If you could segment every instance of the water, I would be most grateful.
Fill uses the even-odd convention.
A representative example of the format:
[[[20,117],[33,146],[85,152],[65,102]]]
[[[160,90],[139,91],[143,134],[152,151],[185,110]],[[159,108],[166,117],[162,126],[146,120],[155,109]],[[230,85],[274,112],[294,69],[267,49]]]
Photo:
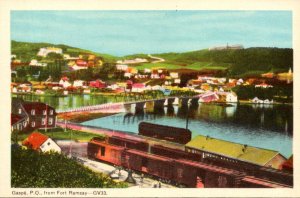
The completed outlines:
[[[286,157],[289,157],[292,153],[293,119],[293,107],[286,105],[271,105],[267,106],[249,105],[236,105],[228,107],[212,104],[201,104],[200,106],[189,106],[189,114],[188,127],[192,132],[193,137],[199,134],[230,141],[278,151]],[[149,113],[143,112],[132,116],[122,113],[110,116],[87,121],[81,124],[100,127],[116,130],[138,133],[138,124],[143,121],[159,124],[186,128],[186,119],[188,107],[177,107],[175,106],[162,109],[156,109],[154,113]]]
[[[47,96],[31,95],[12,95],[12,97],[19,98],[21,98],[26,101],[41,102],[45,103],[53,107],[57,110],[61,110],[80,107],[107,103],[112,102],[120,102],[124,99],[121,97],[108,96],[98,95],[81,95],[72,94],[62,97]]]
[[[202,104],[189,107],[189,117],[188,127],[192,132],[193,137],[198,134],[205,135],[226,140],[273,150],[277,150],[288,158],[292,153],[293,119],[293,105],[253,105],[245,104],[228,107],[212,104]],[[127,116],[123,113],[84,122],[85,125],[97,126],[114,130],[119,130],[138,133],[138,124],[142,121],[185,128],[186,126],[186,119],[188,107],[181,107],[173,106],[162,109],[155,109],[155,113],[148,113],[144,112],[131,116]],[[59,110],[84,106],[100,104],[111,102],[120,102],[124,99],[121,97],[94,95],[69,95],[65,97],[42,96],[28,95],[12,95],[16,97],[29,101],[37,101],[44,102]]]

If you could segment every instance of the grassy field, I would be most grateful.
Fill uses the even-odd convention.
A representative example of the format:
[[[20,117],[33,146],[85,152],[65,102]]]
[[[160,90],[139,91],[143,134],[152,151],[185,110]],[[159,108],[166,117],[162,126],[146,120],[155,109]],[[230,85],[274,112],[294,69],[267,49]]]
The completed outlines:
[[[171,70],[184,69],[188,69],[198,71],[200,71],[204,69],[219,70],[223,70],[227,69],[228,65],[222,64],[217,64],[209,62],[197,62],[187,65],[182,64],[178,63],[172,63],[164,62],[162,63],[145,63],[137,66],[135,67],[139,70],[143,70],[147,68],[150,69],[166,69]]]
[[[65,132],[63,128],[59,128],[52,131],[44,132],[46,131],[39,131],[39,132],[48,136],[53,139],[60,140],[70,140],[71,138],[71,130],[66,129],[68,130]],[[92,138],[95,137],[105,137],[100,135],[84,132],[78,131],[74,131],[73,129],[72,134],[72,140],[79,141],[88,141]],[[25,135],[24,133],[18,135],[18,141],[22,141],[28,137],[30,133],[26,133]]]

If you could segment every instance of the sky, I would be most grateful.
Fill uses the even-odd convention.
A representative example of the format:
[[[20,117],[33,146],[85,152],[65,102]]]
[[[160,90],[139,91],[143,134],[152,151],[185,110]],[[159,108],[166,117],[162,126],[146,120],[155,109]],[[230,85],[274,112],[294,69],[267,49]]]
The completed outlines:
[[[90,50],[97,52],[120,56],[138,53],[151,54],[169,52],[179,52],[192,51],[222,45],[241,44],[245,47],[271,47],[292,48],[292,11],[206,11],[202,10],[192,11],[188,10],[184,11],[174,11],[170,10],[168,11],[11,11],[11,40],[30,42],[46,42],[56,44],[64,44]]]

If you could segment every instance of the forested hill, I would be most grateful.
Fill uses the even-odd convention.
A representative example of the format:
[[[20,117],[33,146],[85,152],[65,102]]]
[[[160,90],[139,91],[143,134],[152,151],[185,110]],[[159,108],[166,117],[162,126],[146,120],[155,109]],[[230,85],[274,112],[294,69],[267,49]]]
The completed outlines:
[[[287,71],[288,69],[293,67],[293,49],[287,48],[275,48],[255,47],[257,48],[252,48],[233,50],[203,50],[181,53],[171,53],[157,54],[155,55],[166,59],[170,63],[179,64],[183,65],[186,64],[206,62],[212,65],[218,65],[222,66],[227,65],[230,73],[234,75],[252,72],[266,72],[270,71],[277,72]]]
[[[25,62],[29,62],[33,59],[37,57],[37,54],[40,48],[47,47],[55,47],[63,49],[63,53],[68,54],[72,56],[77,56],[80,54],[84,54],[86,53],[95,55],[102,58],[105,62],[115,62],[117,59],[117,57],[111,55],[95,52],[88,50],[82,49],[61,44],[40,43],[21,42],[12,40],[11,43],[11,53],[17,55],[18,58]]]

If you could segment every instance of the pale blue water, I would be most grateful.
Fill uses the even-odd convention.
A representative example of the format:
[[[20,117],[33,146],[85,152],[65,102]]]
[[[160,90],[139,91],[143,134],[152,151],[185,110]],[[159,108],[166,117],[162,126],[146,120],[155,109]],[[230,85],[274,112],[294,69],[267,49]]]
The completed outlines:
[[[189,123],[188,127],[192,132],[192,136],[194,137],[199,134],[204,135],[208,135],[212,137],[230,141],[278,151],[288,158],[292,153],[292,115],[289,117],[285,116],[281,109],[284,109],[287,114],[292,114],[292,107],[284,106],[275,106],[271,108],[264,108],[258,109],[248,105],[238,105],[238,107],[223,107],[212,105],[207,106],[203,104],[201,106],[195,107],[194,112],[190,113]],[[128,117],[124,117],[125,113],[122,113],[110,116],[87,121],[81,124],[116,130],[138,133],[138,124],[143,121],[160,124],[184,128],[186,127],[186,115],[181,107],[172,114],[173,110],[168,110],[164,107],[164,111],[159,112],[156,114],[148,114],[146,113]],[[244,112],[248,112],[246,117],[240,117]],[[211,111],[206,111],[207,107]],[[273,117],[268,115],[272,113]]]

